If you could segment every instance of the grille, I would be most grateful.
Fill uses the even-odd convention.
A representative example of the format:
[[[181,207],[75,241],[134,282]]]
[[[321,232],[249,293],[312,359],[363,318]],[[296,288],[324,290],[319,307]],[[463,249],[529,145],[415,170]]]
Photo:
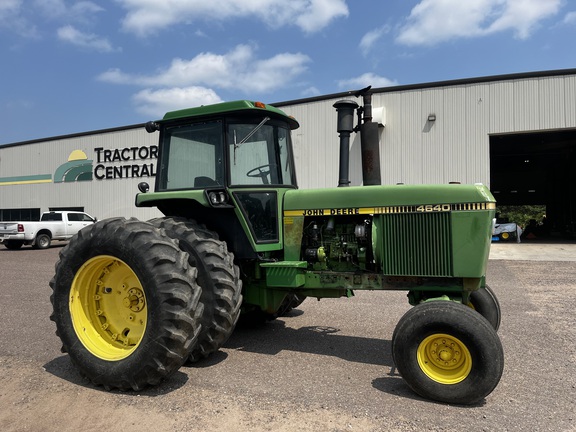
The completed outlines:
[[[416,276],[452,276],[453,266],[451,248],[451,228],[449,212],[439,212],[437,213],[412,213],[388,214],[382,215],[382,259],[383,273],[389,275]]]

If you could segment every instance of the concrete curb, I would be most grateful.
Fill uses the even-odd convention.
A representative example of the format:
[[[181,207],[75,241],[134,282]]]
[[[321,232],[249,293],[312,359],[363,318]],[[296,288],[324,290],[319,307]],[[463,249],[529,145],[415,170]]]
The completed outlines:
[[[491,260],[516,260],[539,261],[572,261],[576,262],[576,242],[570,243],[525,243],[492,243],[489,258]]]

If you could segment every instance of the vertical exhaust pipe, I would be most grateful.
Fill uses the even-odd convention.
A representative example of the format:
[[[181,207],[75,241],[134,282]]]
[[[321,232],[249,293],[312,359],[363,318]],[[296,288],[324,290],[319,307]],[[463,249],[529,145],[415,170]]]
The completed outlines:
[[[339,181],[338,183],[338,187],[344,187],[349,186],[350,182],[349,177],[349,151],[350,135],[354,130],[354,115],[358,105],[355,101],[347,100],[343,100],[335,103],[332,107],[336,108],[338,117],[337,124],[337,132],[339,133],[340,141]]]
[[[374,185],[381,185],[381,174],[379,148],[379,134],[378,123],[372,121],[372,95],[370,91],[370,87],[359,91],[356,96],[363,95],[363,108],[361,108],[363,115],[363,120],[359,128],[361,135],[361,153],[362,165],[363,183],[365,186]]]

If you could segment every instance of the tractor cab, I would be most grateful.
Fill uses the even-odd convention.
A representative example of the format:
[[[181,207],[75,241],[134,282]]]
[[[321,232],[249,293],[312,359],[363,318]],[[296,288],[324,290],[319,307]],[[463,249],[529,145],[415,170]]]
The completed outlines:
[[[290,124],[283,118],[273,118],[264,108],[257,111],[215,118],[188,119],[185,123],[165,123],[162,129],[160,159],[156,187],[156,191],[170,191],[188,189],[202,189],[210,187],[258,187],[275,185],[295,187],[296,183],[290,145]]]
[[[288,190],[297,188],[290,134],[291,129],[299,127],[297,121],[272,106],[257,102],[236,101],[166,113],[162,120],[148,123],[145,129],[150,132],[160,130],[157,175],[154,193],[146,193],[137,195],[137,206],[158,206],[165,215],[191,216],[208,225],[223,224],[222,230],[229,231],[239,221],[253,250],[262,251],[281,247],[282,233],[279,223],[280,206],[283,194]],[[232,240],[237,235],[230,232],[232,243],[246,243],[240,240]]]

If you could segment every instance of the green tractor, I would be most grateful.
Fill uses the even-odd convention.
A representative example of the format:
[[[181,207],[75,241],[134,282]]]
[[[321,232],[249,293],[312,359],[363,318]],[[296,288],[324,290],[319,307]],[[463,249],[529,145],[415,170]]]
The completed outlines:
[[[500,306],[485,280],[496,202],[484,185],[379,185],[378,125],[372,121],[369,89],[364,90],[364,107],[349,99],[336,103],[341,160],[339,186],[333,189],[299,190],[297,186],[290,131],[300,126],[296,120],[275,107],[258,102],[235,101],[170,112],[163,119],[146,124],[147,132],[159,132],[159,156],[154,191],[141,182],[136,207],[157,207],[165,216],[148,222],[121,218],[104,219],[80,231],[61,252],[51,285],[54,320],[63,348],[83,376],[107,389],[136,390],[159,383],[186,363],[197,361],[217,351],[228,339],[240,318],[263,321],[281,316],[307,298],[351,297],[356,290],[406,290],[412,307],[398,322],[392,337],[392,354],[397,370],[412,389],[423,397],[448,403],[473,404],[490,394],[502,376],[504,357],[497,331],[500,321]],[[347,178],[349,134],[359,131],[362,135],[364,187],[351,187]]]

